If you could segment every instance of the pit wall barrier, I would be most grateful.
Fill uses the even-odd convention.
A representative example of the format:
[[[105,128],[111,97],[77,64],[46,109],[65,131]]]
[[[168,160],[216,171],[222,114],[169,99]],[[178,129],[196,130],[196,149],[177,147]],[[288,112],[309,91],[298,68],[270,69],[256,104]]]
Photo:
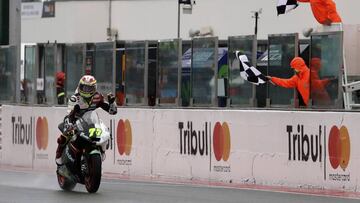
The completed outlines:
[[[101,118],[110,129],[113,136],[103,164],[103,171],[121,176],[132,177],[148,177],[154,180],[170,178],[177,180],[195,180],[233,184],[251,184],[275,186],[318,188],[357,191],[359,187],[360,148],[355,146],[360,142],[359,113],[343,112],[278,111],[270,110],[205,110],[183,109],[152,109],[118,108],[118,115],[112,116],[101,110],[98,111]],[[2,149],[0,149],[0,165],[4,167],[22,167],[34,170],[55,170],[54,156],[57,144],[56,140],[59,134],[57,127],[66,113],[66,107],[32,107],[3,105],[1,109],[2,125]]]

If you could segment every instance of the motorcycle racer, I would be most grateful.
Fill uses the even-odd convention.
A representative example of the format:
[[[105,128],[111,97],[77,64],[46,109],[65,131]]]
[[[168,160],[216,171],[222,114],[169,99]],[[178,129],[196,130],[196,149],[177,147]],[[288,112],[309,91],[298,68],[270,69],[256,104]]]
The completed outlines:
[[[56,158],[55,160],[57,165],[61,165],[62,163],[61,157],[66,144],[71,136],[72,136],[71,131],[75,122],[76,122],[77,118],[81,117],[85,112],[90,111],[96,110],[97,108],[101,108],[109,113],[109,114],[114,115],[117,113],[117,109],[115,101],[115,97],[111,93],[107,95],[108,102],[104,101],[104,97],[101,93],[97,92],[97,81],[93,76],[89,75],[84,75],[80,80],[77,88],[74,95],[70,97],[68,106],[70,113],[64,118],[64,122],[59,125],[63,128],[62,133],[57,140],[58,146],[56,152]]]

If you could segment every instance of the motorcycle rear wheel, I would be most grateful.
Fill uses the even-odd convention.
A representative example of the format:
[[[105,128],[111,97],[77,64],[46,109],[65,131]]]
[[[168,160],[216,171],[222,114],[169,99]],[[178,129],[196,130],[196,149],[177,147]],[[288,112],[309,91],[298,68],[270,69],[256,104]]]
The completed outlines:
[[[59,183],[60,188],[61,188],[66,191],[72,191],[76,185],[76,182],[73,181],[57,173],[58,185]]]
[[[85,177],[85,184],[86,188],[89,193],[96,193],[100,185],[101,180],[102,160],[100,154],[92,154],[93,155],[90,155],[87,164],[88,162],[88,173]]]

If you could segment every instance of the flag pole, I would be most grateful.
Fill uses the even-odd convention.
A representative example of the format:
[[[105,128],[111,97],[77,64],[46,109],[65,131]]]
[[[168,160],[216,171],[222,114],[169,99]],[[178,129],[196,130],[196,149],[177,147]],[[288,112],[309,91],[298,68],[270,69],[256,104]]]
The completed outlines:
[[[255,35],[257,35],[258,29],[258,22],[259,14],[256,10],[255,15]]]
[[[255,18],[255,33],[253,34],[257,35],[258,31],[258,24],[259,14],[263,13],[262,12],[262,8],[261,8],[257,11],[252,11],[253,14],[254,12],[254,16],[251,17],[254,18]]]

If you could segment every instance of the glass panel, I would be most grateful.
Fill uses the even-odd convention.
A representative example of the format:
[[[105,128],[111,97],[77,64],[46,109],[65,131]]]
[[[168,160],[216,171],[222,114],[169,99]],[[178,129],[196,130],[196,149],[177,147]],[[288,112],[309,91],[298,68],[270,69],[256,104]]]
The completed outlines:
[[[77,87],[78,83],[80,79],[84,73],[84,45],[66,45],[66,51],[65,49],[66,55],[66,93],[67,97],[73,95]]]
[[[147,91],[148,105],[151,106],[155,106],[156,102],[156,98],[157,82],[157,43],[153,44],[154,43],[148,43],[147,49],[148,51],[148,60],[147,83]]]
[[[146,42],[126,42],[125,46],[126,64],[126,69],[125,78],[126,84],[125,84],[127,104],[143,104],[145,93],[144,88],[145,88],[144,84],[145,84],[144,80],[145,68],[146,67],[145,62],[145,52]]]
[[[30,47],[25,47],[25,58],[24,65],[25,63],[24,70],[24,79],[22,82],[22,86],[25,100],[23,101],[26,103],[33,104],[35,103],[36,93],[36,77],[37,73],[36,66],[36,47],[34,46],[28,46]]]
[[[46,46],[45,49],[45,61],[44,59],[45,65],[45,89],[46,103],[51,105],[55,103],[56,94],[55,77],[55,47],[53,46]]]
[[[181,81],[181,98],[182,106],[190,106],[191,88],[191,56],[192,58],[191,52],[192,54],[191,45],[191,41],[182,41],[182,54]]]
[[[85,69],[85,74],[89,75],[93,75],[92,74],[94,68],[95,48],[95,44],[89,43],[86,44],[86,48]]]
[[[180,56],[179,49],[180,40],[172,40],[168,41],[159,41],[158,50],[158,90],[158,98],[160,99],[160,103],[175,103],[178,96],[178,85],[179,57]]]
[[[235,51],[240,51],[248,57],[249,61],[251,61],[253,57],[254,49],[253,41],[255,36],[241,36],[239,37],[229,37],[229,54],[230,68],[229,91],[229,96],[231,100],[231,105],[249,105],[251,100],[253,97],[253,85],[243,79],[240,75],[240,65],[238,60],[235,55]],[[257,64],[255,62],[251,62],[251,65]]]
[[[311,76],[311,97],[313,101],[313,106],[318,107],[328,107],[332,106],[337,105],[337,101],[340,101],[341,93],[339,96],[339,87],[341,80],[339,80],[340,69],[342,68],[342,33],[340,32],[338,33],[330,33],[319,35],[313,35],[311,39],[311,58],[310,62]]]
[[[123,48],[117,48],[116,53],[116,84],[115,82],[116,99],[117,105],[120,106],[124,105],[124,80],[125,56],[125,49]]]
[[[229,71],[228,54],[228,47],[219,47],[218,49],[218,53],[217,68],[218,66],[217,75],[217,93],[218,107],[225,107],[227,106],[228,92]]]
[[[282,35],[280,36],[269,36],[269,43],[268,75],[277,77],[282,78],[291,78],[294,74],[294,72],[290,65],[291,60],[296,56],[295,54],[298,46],[297,41],[297,35]],[[268,97],[271,103],[271,106],[282,105],[289,105],[293,104],[294,96],[294,89],[289,89],[277,86],[271,85],[271,83],[268,87]]]
[[[191,71],[192,75],[192,96],[194,105],[211,105],[215,97],[215,80],[217,64],[217,38],[199,38],[197,39],[193,39],[192,63],[192,67]]]
[[[113,93],[113,56],[115,50],[114,49],[114,42],[108,42],[106,43],[99,43],[95,44],[96,48],[95,49],[95,65],[93,70],[93,74],[97,81],[97,89],[100,93],[104,94]]]
[[[16,59],[16,51],[15,47],[0,47],[0,102],[15,102],[15,85],[16,63],[15,65]]]

